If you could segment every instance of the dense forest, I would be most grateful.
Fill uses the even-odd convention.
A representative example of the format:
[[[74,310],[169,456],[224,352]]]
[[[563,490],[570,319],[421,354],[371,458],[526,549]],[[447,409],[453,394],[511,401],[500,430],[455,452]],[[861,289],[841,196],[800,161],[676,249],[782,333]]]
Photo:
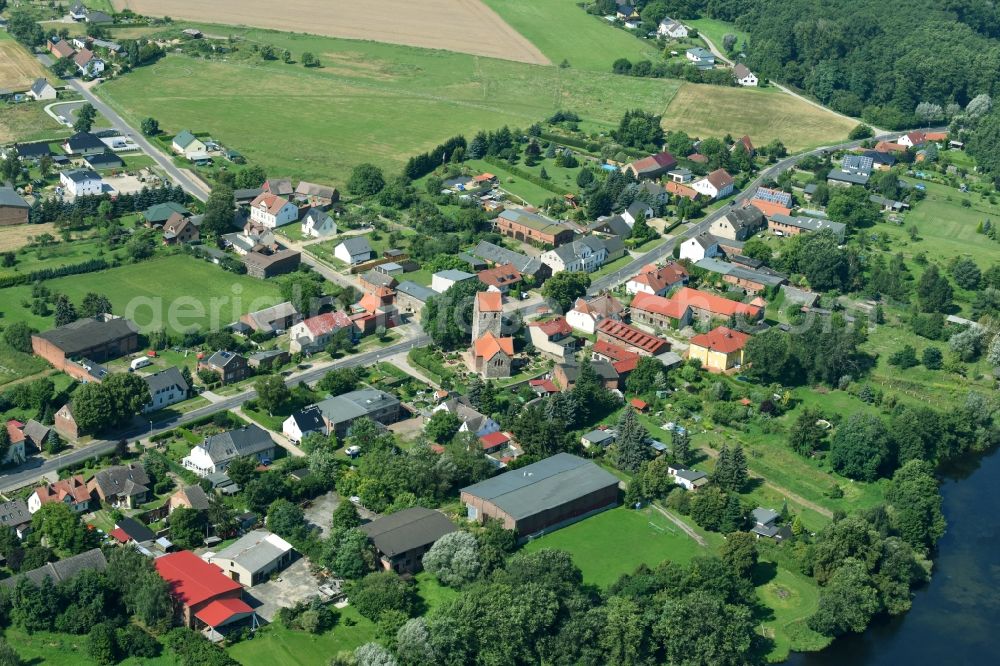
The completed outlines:
[[[950,103],[964,107],[980,93],[995,96],[1000,76],[1000,10],[990,0],[909,0],[895,4],[878,0],[654,0],[643,5],[660,5],[678,19],[706,16],[732,22],[751,35],[745,51],[747,65],[764,76],[800,88],[835,109],[889,130],[945,120]],[[922,102],[936,107],[939,118],[921,118],[916,109]]]

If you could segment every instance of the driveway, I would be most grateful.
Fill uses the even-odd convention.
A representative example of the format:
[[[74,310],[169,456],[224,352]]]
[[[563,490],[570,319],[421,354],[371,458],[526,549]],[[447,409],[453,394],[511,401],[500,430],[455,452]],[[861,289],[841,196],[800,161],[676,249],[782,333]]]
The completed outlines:
[[[312,500],[310,506],[303,511],[306,521],[320,529],[323,537],[327,536],[332,527],[332,518],[334,510],[339,506],[341,500],[336,491],[331,491]],[[377,513],[371,511],[361,506],[357,506],[358,513],[362,521],[369,522],[379,517]]]
[[[318,587],[322,584],[320,580],[310,572],[308,561],[301,557],[279,573],[277,577],[264,583],[255,586],[247,590],[248,596],[257,601],[259,605],[252,604],[258,616],[271,623],[281,607],[291,607],[296,603],[318,595]]]

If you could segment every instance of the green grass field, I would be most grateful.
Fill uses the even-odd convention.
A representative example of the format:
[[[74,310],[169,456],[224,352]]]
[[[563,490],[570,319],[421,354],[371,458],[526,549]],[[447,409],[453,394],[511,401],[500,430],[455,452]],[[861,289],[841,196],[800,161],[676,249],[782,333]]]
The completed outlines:
[[[29,634],[12,626],[3,631],[3,637],[10,646],[14,648],[25,664],[35,664],[49,666],[97,666],[98,662],[90,658],[87,653],[88,639],[86,635],[76,635],[48,632],[37,632]],[[166,654],[153,659],[130,658],[119,663],[123,666],[168,666],[178,663],[172,656]]]
[[[372,622],[363,617],[351,606],[339,610],[341,620],[333,629],[323,634],[315,635],[286,628],[279,623],[275,623],[259,631],[253,639],[239,643],[229,648],[230,655],[245,666],[285,666],[325,664],[340,651],[350,651],[367,642],[374,640],[376,628]],[[355,622],[354,626],[346,626],[349,621]]]
[[[391,172],[400,169],[408,156],[431,148],[450,136],[508,125],[522,128],[562,108],[570,108],[606,130],[618,122],[623,109],[640,107],[661,111],[677,89],[679,82],[621,78],[609,73],[528,65],[453,53],[374,43],[261,31],[204,26],[213,33],[232,31],[300,53],[306,49],[317,54],[325,66],[313,69],[278,62],[206,61],[172,55],[155,64],[100,86],[101,95],[134,123],[149,115],[156,117],[167,132],[198,126],[266,168],[268,172],[343,183],[352,166],[368,160]],[[268,131],[246,131],[266,127]]]
[[[108,270],[50,280],[45,283],[55,293],[64,293],[75,303],[80,303],[87,292],[103,293],[111,299],[115,314],[130,316],[143,328],[152,326],[157,320],[172,331],[181,331],[184,327],[195,326],[204,331],[213,326],[226,326],[247,312],[264,308],[279,302],[278,287],[274,280],[265,281],[227,272],[207,262],[181,255],[173,255]],[[22,320],[41,331],[52,327],[52,318],[33,315],[22,303],[30,302],[31,286],[21,286],[0,290],[0,309],[8,322]]]
[[[723,45],[723,37],[727,34],[736,34],[738,47],[742,47],[749,37],[748,33],[740,30],[733,24],[719,20],[706,17],[697,19],[684,21],[685,24],[697,28],[700,34],[708,38],[719,50],[724,52]]]
[[[621,575],[633,572],[639,564],[655,565],[666,560],[686,562],[696,555],[710,554],[663,516],[649,507],[636,511],[622,506],[604,512],[536,539],[524,547],[530,551],[546,548],[560,549],[571,553],[577,566],[583,571],[584,582],[606,587],[616,581]]]
[[[602,72],[610,71],[612,63],[618,58],[625,57],[633,60],[657,58],[655,42],[646,43],[623,30],[613,28],[600,17],[589,14],[578,6],[578,0],[484,0],[486,4],[495,11],[510,25],[534,44],[556,65],[568,60],[571,68],[589,69]]]
[[[773,640],[773,646],[767,658],[772,662],[786,659],[791,649],[804,650],[819,650],[831,640],[814,632],[806,626],[806,620],[818,609],[819,590],[814,581],[802,574],[780,567],[774,568],[771,563],[763,562],[757,568],[771,568],[774,572],[774,577],[757,587],[758,599],[773,612],[773,617],[761,623],[762,634]]]

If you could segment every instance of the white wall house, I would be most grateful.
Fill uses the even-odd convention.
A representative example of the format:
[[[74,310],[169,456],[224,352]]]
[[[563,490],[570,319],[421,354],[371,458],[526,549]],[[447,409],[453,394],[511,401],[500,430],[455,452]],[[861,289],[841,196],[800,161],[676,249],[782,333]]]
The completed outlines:
[[[367,238],[358,236],[345,239],[342,243],[337,245],[334,251],[334,256],[341,261],[347,264],[352,265],[367,261],[372,258],[372,250]]]
[[[207,147],[205,143],[199,139],[190,131],[185,129],[175,135],[172,141],[172,147],[173,151],[186,157],[195,154],[205,153]]]
[[[714,199],[722,198],[731,194],[734,188],[734,182],[731,176],[722,168],[712,172],[705,177],[694,182],[691,187],[699,193]]]
[[[150,402],[142,408],[144,413],[148,413],[163,409],[186,399],[189,391],[189,387],[177,367],[171,367],[143,378],[148,385],[150,396]]]
[[[336,234],[338,230],[337,226],[332,217],[327,212],[317,208],[311,208],[303,218],[301,224],[301,231],[304,236],[313,237],[317,238]]]
[[[298,208],[286,199],[276,195],[265,192],[257,197],[251,204],[250,211],[251,220],[269,228],[275,228],[296,221],[298,217]]]
[[[746,87],[756,87],[758,84],[758,79],[746,66],[739,62],[733,69],[733,76],[738,85]]]
[[[688,259],[692,262],[700,261],[707,257],[709,258],[718,256],[720,252],[718,244],[714,239],[706,234],[705,234],[686,240],[681,246],[679,259]]]
[[[602,239],[592,236],[578,239],[545,252],[541,257],[542,262],[550,266],[554,274],[562,271],[585,272],[593,272],[603,265],[607,258],[607,247]]]
[[[475,278],[476,276],[470,273],[456,269],[446,269],[433,274],[432,277],[431,289],[438,293],[443,293],[456,283]]]
[[[661,37],[673,39],[686,38],[689,34],[687,27],[680,23],[668,17],[664,17],[660,22],[657,29],[657,35]]]
[[[434,408],[433,412],[448,411],[456,415],[461,422],[459,432],[471,432],[478,437],[482,437],[492,433],[500,431],[500,425],[490,417],[483,414],[471,407],[454,399],[450,399],[440,404]]]
[[[75,170],[64,171],[60,173],[60,182],[67,192],[73,196],[96,195],[102,194],[103,190],[103,182],[100,176],[94,171],[87,169],[73,169]]]

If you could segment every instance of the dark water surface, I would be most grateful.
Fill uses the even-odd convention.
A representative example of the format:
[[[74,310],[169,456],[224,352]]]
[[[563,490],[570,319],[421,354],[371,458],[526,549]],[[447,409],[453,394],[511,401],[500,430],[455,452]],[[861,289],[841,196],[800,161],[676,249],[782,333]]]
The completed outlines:
[[[964,461],[946,470],[942,487],[943,509],[948,525],[947,532],[940,541],[932,581],[916,593],[911,610],[904,616],[877,621],[863,634],[842,637],[821,653],[795,654],[785,663],[789,666],[890,666],[913,665],[956,666],[1000,663],[1000,454],[995,451],[983,459]]]

